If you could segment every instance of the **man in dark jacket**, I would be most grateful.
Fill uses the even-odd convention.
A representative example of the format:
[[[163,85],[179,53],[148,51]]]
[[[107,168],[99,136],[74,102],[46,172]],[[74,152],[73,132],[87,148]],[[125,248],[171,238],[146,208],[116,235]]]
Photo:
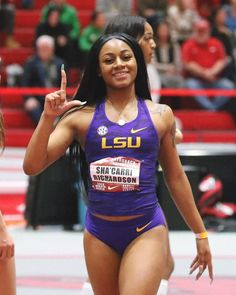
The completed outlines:
[[[43,35],[36,40],[36,54],[28,59],[25,64],[24,68],[24,72],[22,78],[22,87],[60,87],[60,70],[63,60],[55,56],[54,50],[55,46],[54,44],[54,40],[51,36]],[[25,109],[35,123],[39,121],[41,114],[43,110],[44,100],[44,95],[42,96],[29,95],[24,97],[25,101],[24,105]]]

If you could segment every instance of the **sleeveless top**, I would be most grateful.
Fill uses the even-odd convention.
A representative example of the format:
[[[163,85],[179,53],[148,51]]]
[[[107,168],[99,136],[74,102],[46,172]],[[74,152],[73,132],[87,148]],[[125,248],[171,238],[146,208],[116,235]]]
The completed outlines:
[[[133,120],[126,123],[122,126],[115,122],[110,121],[107,117],[105,111],[105,103],[104,101],[97,105],[95,112],[86,137],[85,148],[86,159],[89,167],[88,207],[92,213],[115,216],[124,216],[140,214],[144,214],[158,205],[158,201],[156,193],[156,179],[157,159],[159,151],[159,138],[144,100],[138,99],[138,116]]]

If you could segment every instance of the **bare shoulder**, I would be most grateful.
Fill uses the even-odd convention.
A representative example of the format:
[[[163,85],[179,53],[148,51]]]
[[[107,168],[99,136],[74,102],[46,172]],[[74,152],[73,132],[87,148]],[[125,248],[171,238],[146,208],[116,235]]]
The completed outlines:
[[[76,108],[71,109],[62,116],[63,117],[59,119],[57,126],[57,128],[61,128],[67,130],[67,132],[71,132],[73,135],[75,140],[76,140],[83,146],[85,141],[86,135],[93,118],[95,107],[86,106],[82,108]]]
[[[151,115],[157,115],[161,117],[165,120],[172,120],[173,116],[174,118],[172,110],[168,105],[164,104],[155,103],[149,100],[145,100],[146,104]]]
[[[95,107],[91,106],[83,106],[82,108],[80,107],[75,107],[66,112],[60,119],[60,122],[66,124],[77,124],[77,121],[80,121],[80,124],[83,124],[83,121],[89,121],[93,116],[95,109]]]

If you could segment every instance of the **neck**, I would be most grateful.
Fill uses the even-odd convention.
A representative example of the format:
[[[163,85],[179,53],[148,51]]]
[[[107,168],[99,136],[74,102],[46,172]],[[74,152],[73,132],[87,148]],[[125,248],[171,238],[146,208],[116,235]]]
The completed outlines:
[[[106,93],[108,94],[106,98],[106,111],[108,115],[108,116],[113,122],[117,122],[118,125],[122,126],[126,124],[128,122],[134,119],[134,114],[138,113],[137,112],[137,97],[135,96],[135,92],[126,92],[128,93],[118,91],[117,93],[111,92],[113,93]]]
[[[120,89],[107,89],[107,95],[106,100],[113,104],[114,105],[122,107],[122,106],[127,105],[127,104],[137,100],[134,88],[134,86],[130,87],[132,88],[128,88],[121,91]]]

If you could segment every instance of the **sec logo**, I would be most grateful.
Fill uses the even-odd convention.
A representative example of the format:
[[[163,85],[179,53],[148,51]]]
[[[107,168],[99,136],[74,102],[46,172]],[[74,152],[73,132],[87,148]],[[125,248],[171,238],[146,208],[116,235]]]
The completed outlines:
[[[105,126],[100,126],[99,128],[98,126],[97,132],[100,136],[104,136],[105,135],[108,133],[108,128]]]

